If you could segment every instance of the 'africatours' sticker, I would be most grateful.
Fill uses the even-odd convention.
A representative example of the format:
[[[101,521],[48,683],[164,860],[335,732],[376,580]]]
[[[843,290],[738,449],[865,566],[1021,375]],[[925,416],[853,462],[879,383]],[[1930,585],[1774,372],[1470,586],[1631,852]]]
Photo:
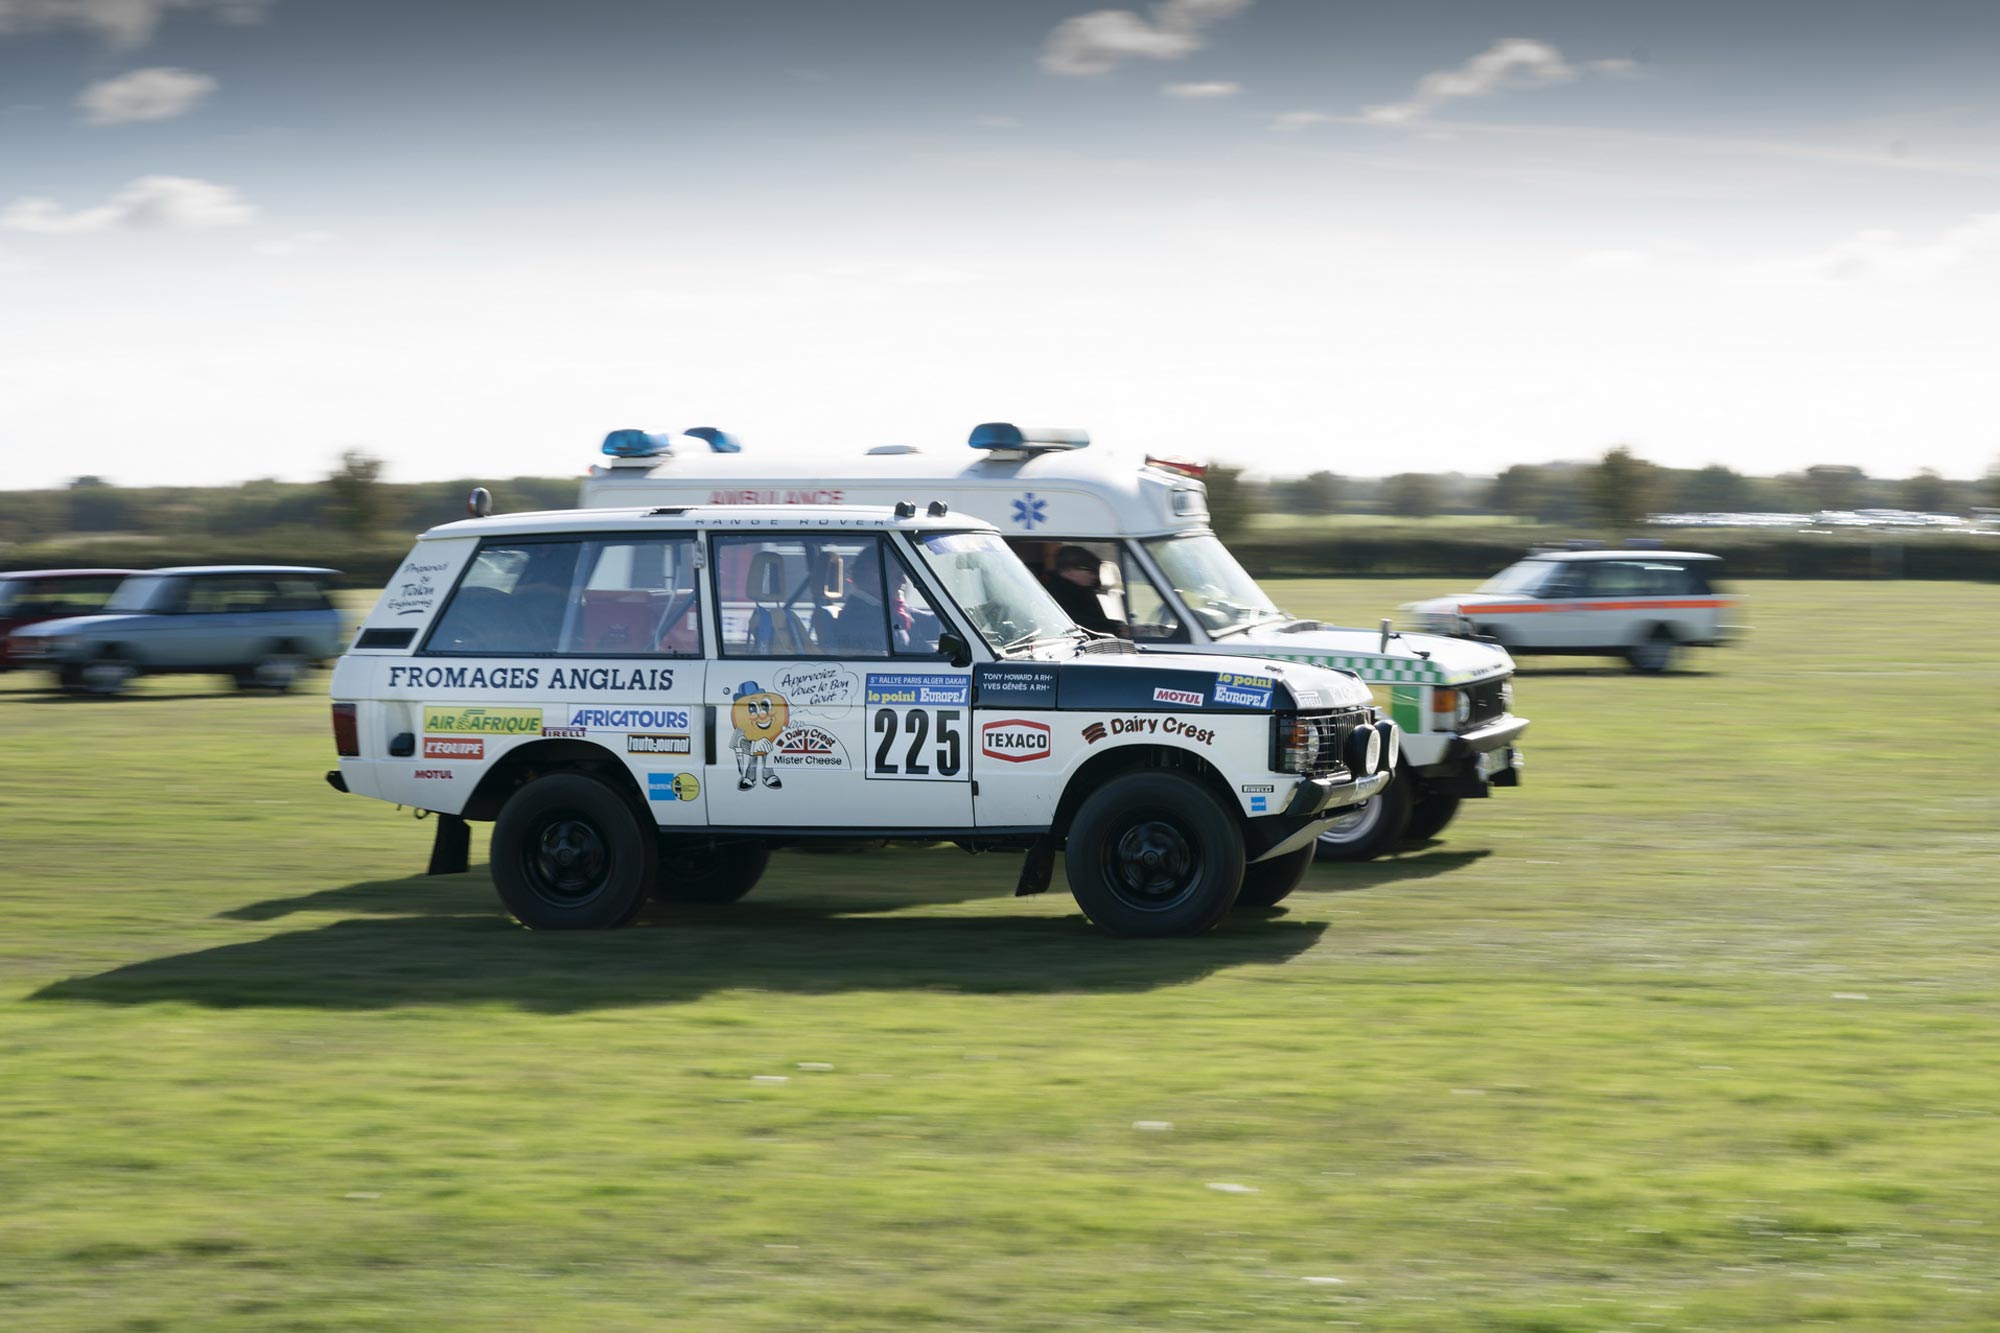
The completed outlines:
[[[574,727],[617,730],[646,729],[660,729],[668,731],[686,731],[690,725],[690,711],[684,708],[631,707],[575,707],[570,710],[569,724]]]
[[[424,731],[431,734],[520,735],[540,735],[543,723],[542,709],[471,706],[437,706],[424,709]]]
[[[866,705],[915,706],[964,706],[970,701],[970,676],[962,674],[900,672],[896,673],[870,673],[866,676]]]

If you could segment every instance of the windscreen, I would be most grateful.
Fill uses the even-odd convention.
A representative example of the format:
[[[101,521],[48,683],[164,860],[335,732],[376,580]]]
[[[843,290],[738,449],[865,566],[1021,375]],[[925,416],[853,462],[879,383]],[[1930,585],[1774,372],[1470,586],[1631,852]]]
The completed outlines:
[[[105,604],[106,613],[127,613],[144,611],[152,605],[159,591],[173,581],[167,577],[141,575],[125,579]]]
[[[1149,539],[1145,546],[1191,613],[1217,638],[1240,631],[1262,622],[1287,619],[1217,537],[1209,533],[1182,537]]]
[[[1001,655],[1025,655],[1043,644],[1073,645],[1083,634],[997,533],[985,532],[935,533],[919,537],[917,544],[923,558],[987,643]]]
[[[1477,591],[1486,594],[1524,595],[1534,592],[1545,582],[1556,567],[1556,562],[1538,559],[1528,559],[1516,563],[1488,579]]]

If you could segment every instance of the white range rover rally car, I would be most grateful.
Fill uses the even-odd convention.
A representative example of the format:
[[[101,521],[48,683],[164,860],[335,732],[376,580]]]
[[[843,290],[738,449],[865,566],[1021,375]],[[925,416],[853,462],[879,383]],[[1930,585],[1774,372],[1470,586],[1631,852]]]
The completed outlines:
[[[581,504],[592,507],[641,504],[886,504],[936,501],[994,524],[1017,553],[1084,626],[1114,633],[1149,653],[1221,654],[1328,666],[1357,673],[1403,731],[1398,781],[1378,800],[1354,807],[1331,825],[1318,841],[1322,859],[1363,860],[1439,835],[1467,800],[1520,784],[1527,719],[1511,712],[1514,661],[1499,646],[1438,635],[1337,627],[1290,616],[1275,605],[1211,529],[1201,468],[1180,459],[1125,457],[1091,449],[1085,432],[987,423],[946,453],[893,444],[846,457],[747,454],[727,433],[705,426],[678,436],[616,430],[603,443],[608,458],[583,483]],[[1071,582],[1061,566],[1083,553],[1095,559],[1096,575]]]
[[[514,514],[449,523],[422,535],[335,669],[332,686],[337,788],[439,815],[432,873],[465,869],[469,820],[492,820],[491,871],[502,900],[521,922],[536,929],[617,927],[651,896],[710,903],[735,901],[755,885],[771,848],[818,838],[952,840],[972,850],[1026,849],[1019,893],[1045,890],[1060,848],[1074,898],[1097,925],[1131,936],[1204,932],[1237,904],[1273,905],[1302,880],[1327,822],[1392,785],[1400,734],[1353,675],[1295,663],[1146,655],[1081,632],[986,522],[907,504],[897,508],[709,506]]]

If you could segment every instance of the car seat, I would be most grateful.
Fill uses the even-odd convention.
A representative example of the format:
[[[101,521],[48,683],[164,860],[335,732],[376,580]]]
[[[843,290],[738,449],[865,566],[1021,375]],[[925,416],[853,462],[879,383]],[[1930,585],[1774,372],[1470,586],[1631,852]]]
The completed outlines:
[[[783,558],[778,552],[760,551],[753,557],[748,571],[747,588],[754,607],[747,626],[747,647],[750,654],[757,656],[804,656],[794,624],[784,605],[784,579]]]

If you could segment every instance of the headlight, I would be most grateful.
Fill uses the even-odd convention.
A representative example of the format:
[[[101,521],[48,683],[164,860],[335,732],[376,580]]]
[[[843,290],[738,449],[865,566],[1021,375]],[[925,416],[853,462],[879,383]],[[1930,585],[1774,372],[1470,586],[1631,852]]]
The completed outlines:
[[[1380,734],[1382,741],[1379,771],[1393,771],[1398,764],[1400,753],[1400,730],[1393,721],[1385,720],[1375,723],[1375,730]]]
[[[1473,706],[1469,691],[1458,690],[1453,713],[1454,721],[1457,726],[1462,727],[1469,723],[1472,717]]]
[[[1276,771],[1310,775],[1317,766],[1320,750],[1319,730],[1312,719],[1288,714],[1279,714],[1274,719],[1274,749],[1273,766]]]
[[[1511,679],[1501,681],[1499,693],[1499,702],[1502,713],[1511,713],[1514,695]]]
[[[1383,747],[1383,736],[1374,725],[1363,725],[1355,728],[1348,738],[1344,760],[1349,771],[1358,778],[1368,776],[1378,771],[1381,762]]]

